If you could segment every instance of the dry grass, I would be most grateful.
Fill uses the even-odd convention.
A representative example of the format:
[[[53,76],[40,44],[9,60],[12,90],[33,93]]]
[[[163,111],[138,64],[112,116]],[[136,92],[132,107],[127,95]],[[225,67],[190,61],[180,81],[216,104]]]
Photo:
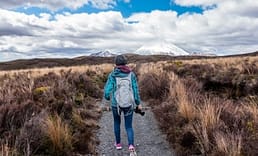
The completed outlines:
[[[253,121],[258,121],[257,96],[255,93],[255,83],[257,82],[258,56],[254,57],[220,58],[212,59],[190,60],[182,60],[170,61],[166,63],[162,62],[158,62],[155,64],[146,64],[139,69],[141,83],[146,83],[146,75],[157,72],[159,77],[154,78],[156,83],[161,79],[163,73],[167,73],[169,80],[169,93],[166,99],[159,99],[164,102],[159,106],[160,101],[154,103],[154,112],[160,124],[161,128],[179,155],[193,155],[197,154],[208,155],[223,155],[227,156],[252,155],[258,154],[252,144],[256,144],[258,140],[257,134],[258,130],[258,124]],[[155,91],[158,87],[149,87],[147,85],[142,88],[142,90],[146,89],[150,92]],[[256,99],[246,103],[245,97],[251,94],[252,94]],[[206,89],[203,87],[210,87],[215,89],[219,88],[218,91]],[[172,72],[178,71],[180,78]],[[231,97],[234,97],[237,101],[232,100]],[[183,74],[182,78],[179,74]],[[211,83],[203,83],[206,81]],[[243,132],[240,135],[239,131]],[[173,66],[171,69],[171,63]]]
[[[182,62],[182,64],[188,64],[192,65],[196,64],[201,65],[210,65],[213,67],[220,65],[221,70],[225,71],[233,67],[240,70],[240,72],[242,72],[246,71],[250,74],[254,73],[253,72],[253,69],[250,69],[250,66],[247,66],[248,64],[254,66],[252,67],[257,68],[258,66],[258,56],[247,56],[245,57],[236,57],[218,58],[212,58],[202,59],[184,60],[177,60],[177,62]],[[169,66],[169,64],[165,65],[168,66]]]
[[[258,117],[257,100],[244,101],[238,92],[245,92],[244,96],[249,96],[252,92],[255,100],[257,98],[256,89],[257,82],[258,56],[252,57],[243,57],[189,60],[163,61],[154,63],[132,64],[128,65],[136,72],[140,88],[141,98],[145,100],[154,99],[152,102],[153,109],[161,128],[166,135],[172,146],[175,148],[179,155],[192,155],[197,154],[209,155],[213,154],[234,156],[245,155],[253,155],[258,154],[258,152],[254,147],[258,142],[258,123],[253,121],[258,121]],[[51,149],[54,155],[94,154],[96,140],[92,131],[98,127],[97,122],[99,116],[94,105],[94,100],[102,95],[97,86],[102,86],[108,74],[113,68],[114,64],[104,64],[102,65],[90,65],[82,66],[49,68],[0,72],[0,105],[3,103],[14,104],[15,108],[9,110],[10,112],[5,111],[5,106],[0,107],[2,114],[0,114],[0,118],[5,117],[6,114],[16,116],[12,119],[18,119],[22,117],[22,121],[28,122],[32,116],[28,116],[35,112],[33,116],[37,116],[39,108],[46,108],[50,115],[55,113],[54,117],[49,117],[46,121],[47,132],[50,143],[46,147]],[[2,147],[1,150],[10,153],[14,145],[7,146],[1,143]],[[25,99],[29,99],[33,103],[37,104],[33,111],[26,111],[27,107],[35,106],[27,103]],[[220,96],[221,91],[224,94],[228,92],[234,92],[235,101],[229,98],[230,96]],[[179,72],[178,76],[169,68],[163,69],[170,66],[173,65],[173,69]],[[26,115],[26,119],[18,110],[22,107]],[[220,87],[216,95],[216,90],[205,89],[205,87],[216,88]],[[18,107],[18,101],[25,103]],[[240,87],[244,81],[244,87]],[[182,78],[179,74],[186,76]],[[10,114],[11,110],[16,111]],[[238,104],[243,102],[243,106]],[[10,128],[14,130],[15,126]],[[19,119],[16,123],[20,123]],[[17,134],[12,137],[15,138]]]
[[[54,155],[59,155],[68,154],[72,152],[72,140],[71,131],[68,125],[64,123],[58,115],[54,115],[56,116],[50,117],[46,120],[47,131],[46,129],[47,136],[48,136],[50,140],[52,145],[53,151],[52,151]]]
[[[88,71],[93,71],[97,73],[97,74],[101,74],[110,72],[113,69],[114,65],[112,64],[103,64],[99,65],[90,65],[78,66],[62,67],[44,68],[40,68],[20,70],[2,71],[0,71],[0,76],[8,75],[12,77],[13,75],[22,74],[27,74],[29,78],[30,77],[34,77],[33,78],[41,76],[49,73],[52,72],[58,75],[62,74],[60,73],[71,71],[72,73],[76,72],[81,73]]]
[[[209,152],[210,154],[211,146],[211,141],[210,139],[208,130],[206,126],[201,122],[197,122],[191,125],[191,130],[196,138],[197,138],[197,146],[199,146],[198,148],[202,154],[207,155]]]
[[[143,79],[142,78],[141,76],[142,76],[149,73],[154,73],[158,75],[162,74],[164,70],[163,69],[165,65],[168,62],[164,61],[158,61],[160,62],[152,63],[153,62],[148,63],[144,63],[140,65],[139,69],[137,69],[140,74],[139,77],[139,79]]]
[[[164,70],[168,72],[174,71],[180,78],[192,79],[192,78],[202,83],[204,91],[212,92],[218,96],[233,99],[238,99],[243,97],[247,97],[250,95],[257,95],[258,91],[258,61],[257,56],[253,57],[226,58],[208,59],[206,60],[204,59],[192,61],[188,60],[176,61],[169,62],[164,66]]]
[[[180,83],[182,82],[178,80],[175,84],[175,87],[174,84],[170,83],[170,96],[175,97],[176,97],[177,101],[176,103],[178,110],[179,114],[186,119],[186,120],[191,121],[196,117],[196,110],[193,104],[189,101],[188,97],[187,92],[183,83]]]
[[[98,75],[94,72],[85,71],[81,73],[69,71],[61,71],[57,74],[52,72],[38,77],[33,77],[32,72],[24,73],[17,73],[13,75],[7,75],[0,77],[1,81],[0,96],[0,146],[6,147],[2,140],[9,139],[8,149],[17,149],[17,153],[21,155],[31,155],[27,153],[42,155],[64,155],[87,154],[95,154],[95,147],[97,143],[94,130],[98,127],[97,121],[100,116],[100,112],[96,112],[98,108],[95,104],[95,100],[101,97],[102,93],[99,86],[104,80],[104,75]],[[41,118],[42,112],[54,117],[46,119],[46,122],[37,122],[38,118]],[[74,116],[73,112],[81,112]],[[82,121],[74,120],[76,117]],[[79,111],[81,110],[88,110],[86,111]]]
[[[142,75],[141,80],[139,84],[140,92],[143,100],[147,100],[152,99],[160,100],[166,98],[168,94],[169,90],[169,82],[168,75],[165,73],[158,75],[155,73],[150,73]]]
[[[216,103],[209,101],[211,100],[207,98],[206,100],[205,98],[205,104],[200,106],[198,109],[199,111],[198,117],[202,124],[206,129],[211,131],[213,130],[219,125],[221,112],[223,108],[222,107],[221,105],[217,105]]]
[[[13,148],[9,147],[8,143],[4,144],[2,144],[1,147],[0,156],[18,156],[17,150]]]
[[[248,104],[244,105],[245,110],[250,113],[253,119],[253,121],[258,122],[258,101],[255,100],[258,100],[254,98],[250,98],[248,101]]]
[[[233,134],[229,133],[225,134],[222,132],[217,132],[215,135],[215,140],[218,152],[219,152],[224,155],[229,156],[241,156],[242,140],[242,136],[239,132],[239,134]]]
[[[11,155],[11,151],[9,147],[7,146],[9,145],[3,144],[1,147],[1,151],[0,155],[3,156],[7,156]]]
[[[245,60],[250,61],[256,61],[258,58],[258,56],[247,56],[243,57],[234,57],[218,58],[214,58],[200,59],[184,60],[179,60],[185,63],[200,64],[222,64],[228,66],[226,65],[236,64]]]
[[[220,120],[220,115],[222,110],[221,106],[217,105],[209,99],[204,97],[205,102],[204,105],[199,105],[198,110],[198,114],[196,115],[198,119],[198,120],[192,123],[190,123],[191,130],[198,141],[199,149],[200,150],[202,154],[207,154],[212,152],[213,148],[213,142],[212,144],[213,135],[216,131],[218,128],[221,121]]]

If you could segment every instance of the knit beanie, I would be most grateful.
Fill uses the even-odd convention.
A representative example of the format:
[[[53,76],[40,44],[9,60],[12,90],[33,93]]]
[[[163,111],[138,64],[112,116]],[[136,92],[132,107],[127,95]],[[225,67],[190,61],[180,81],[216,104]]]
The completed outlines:
[[[118,65],[126,65],[127,63],[127,58],[123,55],[117,55],[115,58],[115,64]]]

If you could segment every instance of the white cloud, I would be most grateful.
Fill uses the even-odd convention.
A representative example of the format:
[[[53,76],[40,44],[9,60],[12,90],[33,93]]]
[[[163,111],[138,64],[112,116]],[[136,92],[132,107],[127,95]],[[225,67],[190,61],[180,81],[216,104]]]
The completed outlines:
[[[35,6],[33,7],[47,8],[51,10],[55,11],[59,9],[67,8],[76,9],[81,7],[84,5],[90,5],[96,8],[101,9],[105,9],[112,8],[115,4],[116,6],[116,1],[114,0],[20,0],[16,1],[10,0],[12,1],[0,1],[0,8],[11,9],[21,7],[26,7],[24,8]]]
[[[125,3],[130,3],[130,0],[124,0]]]
[[[175,11],[153,11],[149,13],[137,13],[128,18],[124,18],[121,13],[112,11],[89,14],[86,13],[74,14],[69,13],[53,15],[47,14],[42,14],[38,17],[33,15],[28,15],[11,11],[0,9],[0,61],[18,58],[39,57],[49,57],[68,56],[72,57],[80,55],[85,55],[89,50],[96,49],[111,49],[115,51],[132,52],[147,42],[159,42],[166,41],[177,45],[188,51],[208,51],[215,52],[218,54],[229,54],[258,51],[258,12],[257,14],[258,3],[250,0],[241,1],[239,4],[233,0],[226,0],[224,1],[213,1],[218,7],[204,11],[202,14],[184,14],[179,16]]]
[[[116,1],[112,0],[91,0],[90,3],[91,3],[93,7],[101,9],[103,9],[114,8],[112,7],[116,5]]]
[[[186,6],[209,6],[220,3],[221,2],[226,1],[228,0],[172,0],[170,1],[175,1],[173,2],[179,5]]]

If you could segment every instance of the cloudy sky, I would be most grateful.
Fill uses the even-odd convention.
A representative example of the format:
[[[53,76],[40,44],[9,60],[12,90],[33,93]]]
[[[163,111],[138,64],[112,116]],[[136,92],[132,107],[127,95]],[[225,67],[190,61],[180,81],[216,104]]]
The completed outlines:
[[[173,44],[190,52],[210,52],[222,55],[253,52],[258,50],[258,0],[68,0],[0,0],[0,62],[17,59],[43,57],[74,57],[101,50],[110,50],[114,52],[133,52],[143,45],[162,42]]]

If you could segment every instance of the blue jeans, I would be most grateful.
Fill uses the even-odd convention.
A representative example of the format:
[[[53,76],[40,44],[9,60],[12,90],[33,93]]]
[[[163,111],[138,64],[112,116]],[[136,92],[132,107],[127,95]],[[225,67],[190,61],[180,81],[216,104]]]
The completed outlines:
[[[124,114],[125,127],[127,134],[128,141],[128,145],[134,145],[134,133],[132,125],[133,117],[133,111],[131,107],[129,108],[125,108],[120,110],[124,113],[121,114]],[[116,143],[121,143],[120,131],[121,117],[118,112],[117,107],[112,107],[112,110],[114,122],[114,131],[115,135]]]

